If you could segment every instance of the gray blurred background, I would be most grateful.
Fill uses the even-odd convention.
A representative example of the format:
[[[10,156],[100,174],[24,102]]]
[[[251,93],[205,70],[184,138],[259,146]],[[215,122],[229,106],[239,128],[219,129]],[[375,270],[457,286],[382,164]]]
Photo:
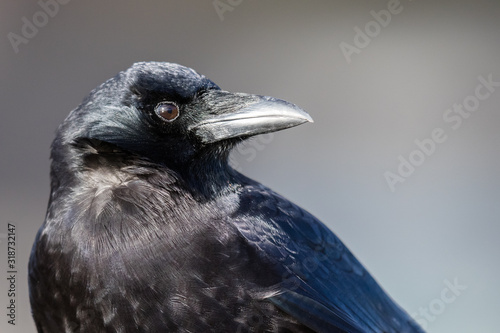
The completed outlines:
[[[269,95],[290,101],[310,112],[316,123],[253,139],[234,152],[231,162],[242,172],[266,184],[313,213],[335,231],[388,292],[430,332],[498,332],[497,316],[500,309],[499,264],[500,170],[500,87],[479,88],[483,98],[477,106],[473,104],[479,76],[500,83],[500,4],[495,1],[386,1],[256,1],[244,0],[198,1],[73,1],[44,9],[37,1],[3,0],[0,4],[0,69],[1,73],[0,168],[1,182],[0,223],[0,332],[35,332],[28,304],[27,263],[34,235],[43,221],[49,193],[49,146],[59,123],[97,85],[137,61],[173,61],[193,68],[228,90]],[[15,326],[7,324],[7,223],[16,224],[17,313]],[[392,191],[384,175],[387,171],[397,175],[401,157],[421,164],[404,181],[395,183]],[[428,156],[418,152],[415,140],[429,140],[434,129],[439,127],[447,138]],[[476,109],[464,118],[459,129],[451,127],[460,120],[446,121],[447,110],[466,101]],[[372,13],[388,13],[392,18],[379,14],[379,24]],[[35,24],[35,31],[27,26]]]

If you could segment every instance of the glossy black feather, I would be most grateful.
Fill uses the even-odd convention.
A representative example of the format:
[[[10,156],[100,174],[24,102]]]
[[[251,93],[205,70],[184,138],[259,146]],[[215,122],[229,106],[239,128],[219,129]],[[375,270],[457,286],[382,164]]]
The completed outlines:
[[[169,63],[139,63],[94,90],[60,127],[52,146],[51,195],[45,221],[36,237],[29,264],[30,299],[38,332],[422,332],[405,312],[390,299],[337,237],[312,215],[265,187],[231,169],[226,161],[229,152],[244,136],[206,144],[193,129],[193,125],[221,115],[231,114],[262,99],[256,96],[223,92],[212,82],[188,68]],[[182,113],[174,123],[166,124],[154,116],[153,107],[161,101],[174,101]]]

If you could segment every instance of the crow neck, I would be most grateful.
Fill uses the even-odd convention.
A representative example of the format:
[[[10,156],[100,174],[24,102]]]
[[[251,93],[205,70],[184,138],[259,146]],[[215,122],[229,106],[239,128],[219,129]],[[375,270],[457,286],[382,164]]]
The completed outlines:
[[[228,162],[229,151],[225,152],[206,152],[194,157],[191,164],[181,172],[191,188],[202,198],[211,199],[237,192],[241,187],[241,175],[230,166]]]

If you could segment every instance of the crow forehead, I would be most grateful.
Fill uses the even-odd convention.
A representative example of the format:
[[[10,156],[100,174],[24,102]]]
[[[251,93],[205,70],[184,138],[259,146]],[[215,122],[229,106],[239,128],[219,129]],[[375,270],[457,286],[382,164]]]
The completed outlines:
[[[219,89],[217,85],[210,80],[191,69],[180,65],[169,63],[137,63],[129,69],[130,88],[137,91],[142,94],[160,94],[175,95],[184,98],[192,97],[197,92],[204,89]]]

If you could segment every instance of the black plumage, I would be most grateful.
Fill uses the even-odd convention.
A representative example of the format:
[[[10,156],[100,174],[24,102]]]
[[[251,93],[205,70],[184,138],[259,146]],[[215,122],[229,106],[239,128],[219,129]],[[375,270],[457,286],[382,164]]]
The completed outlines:
[[[138,63],[95,89],[67,118],[59,128],[52,146],[51,193],[46,218],[36,237],[29,263],[30,298],[34,319],[40,332],[423,332],[402,309],[393,302],[336,236],[312,215],[260,184],[238,173],[228,165],[228,154],[236,144],[253,135],[280,130],[313,120],[295,105],[274,98],[223,91],[214,83],[190,69],[174,63]]]

